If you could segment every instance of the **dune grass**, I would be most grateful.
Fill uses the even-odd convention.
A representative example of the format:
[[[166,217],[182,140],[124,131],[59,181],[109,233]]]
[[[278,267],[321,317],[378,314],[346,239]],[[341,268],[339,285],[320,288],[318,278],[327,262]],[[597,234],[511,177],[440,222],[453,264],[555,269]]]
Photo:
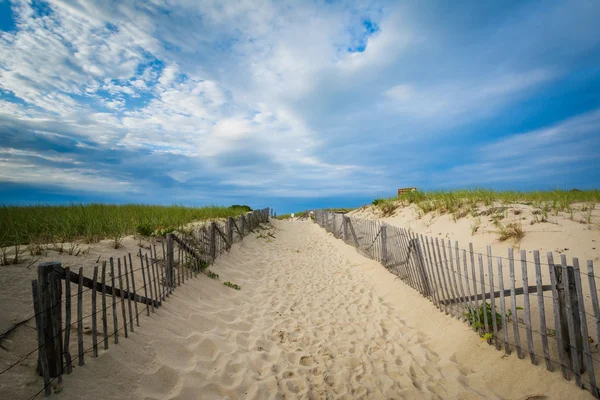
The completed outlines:
[[[35,252],[35,247],[52,243],[71,243],[75,242],[94,243],[102,239],[114,239],[117,248],[123,236],[134,234],[149,236],[156,233],[163,234],[191,222],[215,218],[234,217],[249,211],[250,207],[237,205],[229,207],[210,206],[206,207],[163,206],[134,204],[124,205],[95,204],[74,204],[62,206],[39,205],[31,206],[0,206],[0,250],[12,246],[29,245],[30,251]]]
[[[573,203],[587,203],[582,207],[589,211],[596,203],[600,203],[600,190],[570,191],[557,190],[549,191],[498,191],[483,189],[473,189],[471,190],[437,191],[426,192],[422,191],[407,192],[398,197],[375,199],[372,204],[378,207],[384,215],[391,215],[397,206],[415,203],[424,214],[435,210],[441,213],[449,213],[460,216],[465,216],[479,205],[491,206],[495,203],[507,204],[514,203],[525,204],[548,211],[553,210],[555,214],[562,212],[573,214]]]

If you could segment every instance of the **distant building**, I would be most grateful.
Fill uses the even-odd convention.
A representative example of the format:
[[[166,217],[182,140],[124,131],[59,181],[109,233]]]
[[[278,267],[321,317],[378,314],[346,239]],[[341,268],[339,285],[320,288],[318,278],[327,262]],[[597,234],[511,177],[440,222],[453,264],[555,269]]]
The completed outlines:
[[[399,188],[398,191],[398,196],[400,196],[405,193],[408,192],[413,192],[417,191],[417,188],[415,187],[410,187],[408,188]]]

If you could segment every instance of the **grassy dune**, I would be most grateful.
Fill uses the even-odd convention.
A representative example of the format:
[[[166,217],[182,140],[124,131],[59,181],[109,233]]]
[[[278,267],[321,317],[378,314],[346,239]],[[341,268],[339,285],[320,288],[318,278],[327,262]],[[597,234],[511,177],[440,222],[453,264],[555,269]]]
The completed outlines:
[[[218,206],[196,207],[143,205],[132,204],[128,205],[93,204],[81,205],[73,204],[65,206],[36,205],[32,206],[0,206],[0,248],[5,248],[10,246],[27,245],[33,246],[51,243],[65,243],[79,241],[86,243],[93,243],[106,238],[114,239],[117,244],[124,235],[137,234],[148,236],[157,232],[162,233],[170,231],[193,221],[241,215],[251,209],[246,206],[216,207]]]
[[[600,190],[570,191],[555,190],[551,191],[497,191],[482,189],[472,190],[438,191],[425,192],[419,191],[405,193],[398,197],[377,199],[371,203],[380,208],[384,214],[389,215],[399,206],[414,203],[425,213],[436,210],[442,213],[460,214],[467,213],[480,204],[491,205],[496,201],[504,204],[513,203],[519,203],[531,205],[547,212],[551,211],[558,212],[575,212],[574,203],[588,203],[583,208],[589,208],[591,204],[600,203]]]

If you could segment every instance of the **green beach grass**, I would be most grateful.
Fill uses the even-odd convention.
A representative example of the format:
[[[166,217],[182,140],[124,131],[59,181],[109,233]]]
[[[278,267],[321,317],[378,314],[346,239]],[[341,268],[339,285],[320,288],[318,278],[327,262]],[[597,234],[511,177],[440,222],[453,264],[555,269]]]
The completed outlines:
[[[53,243],[68,243],[78,241],[85,243],[94,243],[104,239],[113,239],[118,244],[122,237],[134,234],[149,236],[156,233],[161,234],[172,231],[188,223],[203,220],[238,216],[252,210],[247,206],[236,205],[229,207],[210,206],[204,207],[165,206],[151,205],[72,204],[64,206],[43,205],[25,206],[0,206],[0,248],[19,245],[39,245]]]
[[[530,205],[537,208],[552,210],[556,212],[572,212],[572,203],[587,203],[588,205],[600,203],[600,190],[579,190],[565,191],[561,190],[545,191],[498,191],[483,189],[474,189],[470,190],[436,191],[427,192],[423,191],[407,192],[398,197],[375,199],[372,204],[377,207],[386,215],[391,215],[396,207],[414,203],[425,213],[435,210],[444,213],[459,213],[482,204],[489,206],[498,201],[503,204],[518,203]]]

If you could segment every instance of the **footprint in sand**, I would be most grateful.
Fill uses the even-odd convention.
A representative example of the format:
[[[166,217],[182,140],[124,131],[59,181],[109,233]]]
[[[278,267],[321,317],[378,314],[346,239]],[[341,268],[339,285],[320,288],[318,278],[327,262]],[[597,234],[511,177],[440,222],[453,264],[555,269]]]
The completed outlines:
[[[314,363],[314,361],[312,357],[308,356],[302,356],[299,361],[300,364],[304,366],[312,366]]]

